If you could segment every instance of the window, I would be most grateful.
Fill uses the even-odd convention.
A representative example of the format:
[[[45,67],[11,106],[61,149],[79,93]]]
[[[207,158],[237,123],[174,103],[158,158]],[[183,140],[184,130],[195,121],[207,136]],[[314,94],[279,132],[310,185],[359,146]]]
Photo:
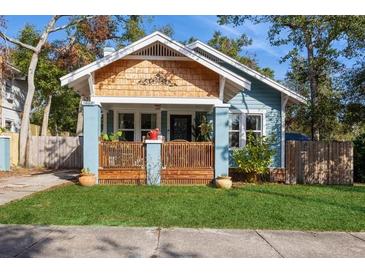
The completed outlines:
[[[11,120],[6,120],[5,123],[5,129],[9,131],[12,131],[12,126],[13,124]]]
[[[157,126],[157,114],[148,114],[142,113],[141,116],[141,141],[143,138],[143,136],[146,136],[148,132],[152,129],[155,129]]]
[[[249,114],[251,115],[246,115],[246,137],[249,132],[254,134],[256,136],[262,136],[262,115],[258,114]]]
[[[239,143],[240,137],[240,118],[241,114],[231,113],[229,119],[229,144],[230,148],[238,148],[240,145],[240,141]]]
[[[263,114],[254,114],[234,113],[230,113],[229,118],[229,148],[238,148],[243,146],[246,142],[246,138],[247,134],[251,133],[257,136],[263,136]]]
[[[118,116],[118,128],[123,131],[125,140],[128,141],[134,141],[134,113],[119,113]]]

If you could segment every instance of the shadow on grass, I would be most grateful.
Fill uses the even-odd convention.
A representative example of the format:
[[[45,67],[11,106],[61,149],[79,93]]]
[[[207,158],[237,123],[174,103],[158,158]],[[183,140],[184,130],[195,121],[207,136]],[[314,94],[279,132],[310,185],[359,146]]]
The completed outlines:
[[[244,191],[251,192],[268,195],[275,196],[287,199],[289,198],[293,200],[296,200],[302,202],[311,202],[323,205],[338,207],[346,208],[361,213],[365,213],[365,206],[358,206],[347,203],[346,204],[338,202],[334,202],[334,199],[331,201],[323,199],[310,197],[302,195],[298,195],[286,193],[282,193],[274,191],[272,191],[264,189],[258,190],[254,189],[250,189],[246,188],[248,189],[244,189]],[[315,194],[320,196],[320,193]]]

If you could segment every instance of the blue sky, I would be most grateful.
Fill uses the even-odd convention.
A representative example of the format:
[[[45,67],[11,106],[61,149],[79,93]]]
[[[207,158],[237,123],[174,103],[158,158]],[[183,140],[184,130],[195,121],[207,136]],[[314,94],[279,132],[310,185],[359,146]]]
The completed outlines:
[[[268,26],[264,24],[257,25],[247,22],[242,26],[235,28],[231,26],[222,26],[217,23],[217,16],[154,16],[152,22],[145,23],[145,27],[148,33],[161,26],[169,24],[174,28],[174,34],[173,38],[179,41],[187,40],[189,37],[193,36],[204,42],[208,41],[215,30],[219,30],[225,35],[234,38],[239,37],[242,33],[246,33],[253,41],[252,45],[245,49],[245,52],[254,57],[262,67],[269,67],[275,71],[275,78],[281,80],[285,77],[289,64],[279,62],[280,58],[288,52],[289,47],[285,46],[277,47],[272,47],[267,40],[267,34]],[[7,22],[7,35],[16,36],[26,23],[31,23],[41,30],[46,25],[50,17],[48,16],[6,16]],[[59,39],[66,34],[63,32],[58,32],[51,34],[50,39]]]

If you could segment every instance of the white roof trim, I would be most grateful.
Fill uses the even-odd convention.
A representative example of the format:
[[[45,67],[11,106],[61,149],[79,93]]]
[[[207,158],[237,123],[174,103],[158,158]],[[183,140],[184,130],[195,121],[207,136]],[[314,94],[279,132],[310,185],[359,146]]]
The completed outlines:
[[[130,54],[148,45],[158,41],[175,50],[206,67],[232,81],[242,87],[249,90],[251,89],[251,82],[217,63],[212,61],[189,48],[171,39],[165,35],[159,32],[155,32],[139,40],[124,48],[119,50],[83,67],[60,78],[62,86],[70,84],[78,79]]]
[[[305,97],[275,81],[270,78],[265,76],[258,72],[244,65],[232,58],[226,55],[204,43],[198,40],[186,46],[192,49],[197,48],[197,47],[216,57],[241,70],[253,77],[263,82],[279,91],[287,95],[296,101],[303,103],[307,101]]]
[[[188,97],[184,98],[178,97],[132,97],[110,96],[91,96],[90,101],[100,104],[105,103],[110,103],[141,104],[158,104],[181,105],[200,105],[223,106],[229,106],[229,104],[226,104],[217,98],[198,98]]]

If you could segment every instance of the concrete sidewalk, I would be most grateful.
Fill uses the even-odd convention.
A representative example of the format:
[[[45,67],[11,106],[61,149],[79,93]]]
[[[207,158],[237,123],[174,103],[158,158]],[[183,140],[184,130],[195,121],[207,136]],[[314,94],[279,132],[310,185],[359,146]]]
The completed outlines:
[[[62,170],[58,171],[35,175],[3,178],[0,178],[0,205],[6,204],[6,203],[23,198],[32,194],[36,192],[42,191],[52,187],[64,184],[75,178],[79,174],[75,171],[69,170]]]
[[[283,257],[365,257],[365,232],[358,233],[336,232],[307,232],[285,231],[242,230],[188,229],[130,228],[112,227],[97,227],[87,226],[83,227],[41,226],[0,225],[0,257],[145,257],[149,258],[158,257],[270,257],[278,258]]]

